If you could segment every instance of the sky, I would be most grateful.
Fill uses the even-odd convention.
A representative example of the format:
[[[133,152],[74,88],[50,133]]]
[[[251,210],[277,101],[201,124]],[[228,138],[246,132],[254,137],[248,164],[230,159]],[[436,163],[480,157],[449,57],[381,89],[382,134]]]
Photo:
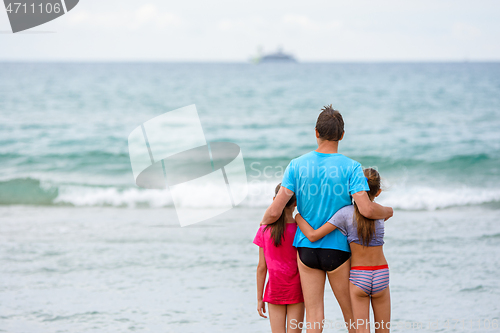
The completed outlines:
[[[255,56],[259,47],[264,53],[275,51],[279,46],[303,61],[500,61],[500,0],[363,0],[339,1],[255,0],[249,1],[227,0],[189,0],[177,1],[155,0],[80,0],[79,4],[70,12],[48,23],[17,34],[12,34],[6,11],[0,7],[0,61],[220,61],[241,62]]]

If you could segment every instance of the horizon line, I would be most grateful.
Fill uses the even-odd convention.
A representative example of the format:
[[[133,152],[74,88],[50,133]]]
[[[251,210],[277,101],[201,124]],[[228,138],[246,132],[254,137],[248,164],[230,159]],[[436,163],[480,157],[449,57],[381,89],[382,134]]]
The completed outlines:
[[[145,59],[0,59],[0,63],[171,63],[210,64],[254,64],[249,60],[202,60],[186,59],[182,60],[178,59],[172,59],[168,60],[164,59],[153,59],[149,60]],[[499,63],[500,59],[456,59],[442,60],[438,59],[432,60],[409,59],[403,60],[342,60],[308,60],[293,62],[276,62],[266,63],[266,65],[271,64],[298,64],[345,63],[415,63]]]

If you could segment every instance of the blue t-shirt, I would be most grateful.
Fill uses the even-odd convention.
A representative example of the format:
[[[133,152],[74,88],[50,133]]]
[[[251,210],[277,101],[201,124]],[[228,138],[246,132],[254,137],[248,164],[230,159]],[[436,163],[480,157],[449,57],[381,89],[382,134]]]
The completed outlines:
[[[294,192],[297,199],[297,208],[302,217],[315,229],[319,228],[335,214],[340,208],[352,204],[352,194],[362,191],[368,191],[369,189],[361,164],[339,153],[331,154],[326,154],[313,151],[291,161],[285,171],[282,182],[282,186]],[[335,249],[350,252],[349,245],[345,236],[337,229],[312,244],[299,229],[296,230],[293,246],[300,247]]]

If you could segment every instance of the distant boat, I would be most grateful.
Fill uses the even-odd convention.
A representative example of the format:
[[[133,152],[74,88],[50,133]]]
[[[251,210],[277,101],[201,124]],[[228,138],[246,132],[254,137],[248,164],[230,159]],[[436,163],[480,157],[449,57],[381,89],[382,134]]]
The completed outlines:
[[[297,61],[293,55],[289,54],[283,52],[281,48],[279,48],[275,53],[271,53],[260,56],[255,57],[253,60],[254,63],[296,63]]]

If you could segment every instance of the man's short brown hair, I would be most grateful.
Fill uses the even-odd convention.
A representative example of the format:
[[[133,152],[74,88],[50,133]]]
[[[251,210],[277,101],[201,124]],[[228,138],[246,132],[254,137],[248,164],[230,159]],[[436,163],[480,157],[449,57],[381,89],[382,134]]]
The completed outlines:
[[[319,138],[325,140],[334,141],[338,141],[341,139],[344,132],[344,122],[342,116],[339,111],[333,109],[332,105],[324,107],[321,112],[317,119],[316,128],[319,134]]]

